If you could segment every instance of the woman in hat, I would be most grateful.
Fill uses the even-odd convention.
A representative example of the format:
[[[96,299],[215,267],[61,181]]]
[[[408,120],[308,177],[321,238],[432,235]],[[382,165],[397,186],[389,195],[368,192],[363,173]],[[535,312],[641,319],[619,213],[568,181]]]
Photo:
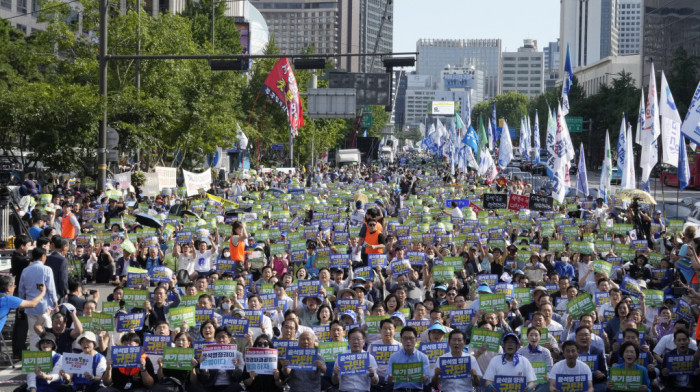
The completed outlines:
[[[39,365],[35,366],[34,373],[27,373],[27,390],[31,392],[41,391],[44,392],[51,392],[58,391],[62,383],[60,373],[62,369],[63,363],[61,354],[55,352],[57,346],[55,336],[49,332],[43,332],[40,337],[36,347],[41,351],[47,351],[51,352],[52,363],[53,367],[50,373],[45,373],[39,369]]]
[[[97,339],[94,333],[88,331],[80,335],[77,340],[82,349],[82,353],[90,358],[90,371],[87,371],[82,374],[70,374],[61,369],[60,373],[62,378],[71,384],[72,389],[76,391],[78,390],[90,392],[96,391],[99,389],[102,378],[107,367],[106,359],[103,355],[96,351],[97,343]]]

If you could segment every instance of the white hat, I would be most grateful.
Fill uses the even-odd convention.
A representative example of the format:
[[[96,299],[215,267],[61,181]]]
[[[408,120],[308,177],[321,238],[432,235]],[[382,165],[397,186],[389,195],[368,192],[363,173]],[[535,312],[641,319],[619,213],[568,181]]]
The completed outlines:
[[[96,336],[93,332],[87,331],[85,332],[84,332],[75,340],[79,343],[84,338],[85,338],[91,341],[95,344],[96,347],[97,343],[97,339]]]

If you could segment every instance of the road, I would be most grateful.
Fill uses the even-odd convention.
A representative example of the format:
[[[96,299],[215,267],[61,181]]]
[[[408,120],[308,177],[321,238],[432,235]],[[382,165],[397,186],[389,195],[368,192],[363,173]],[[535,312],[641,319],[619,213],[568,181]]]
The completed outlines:
[[[675,201],[678,193],[679,197],[679,200],[689,197],[695,197],[700,198],[700,189],[696,190],[687,188],[679,193],[677,192],[679,188],[673,187],[669,187],[663,186],[664,190],[662,196],[662,185],[658,178],[650,178],[650,185],[651,195],[660,203],[665,195],[665,201]],[[599,188],[600,178],[600,171],[591,171],[587,171],[589,188]],[[613,190],[615,191],[619,190],[619,186],[613,184]],[[572,175],[572,183],[575,183],[576,177]],[[637,185],[639,185],[639,174],[637,180]]]

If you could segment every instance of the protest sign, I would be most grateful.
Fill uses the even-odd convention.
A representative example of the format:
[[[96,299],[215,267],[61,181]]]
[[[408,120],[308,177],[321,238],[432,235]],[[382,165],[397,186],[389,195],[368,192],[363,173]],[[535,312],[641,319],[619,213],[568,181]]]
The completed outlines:
[[[635,297],[640,297],[641,293],[641,289],[638,282],[634,279],[628,276],[629,275],[624,275],[622,281],[620,285],[620,290],[624,293],[631,295]]]
[[[62,357],[63,361],[63,365],[62,370],[66,372],[66,373],[82,375],[86,372],[92,374],[92,365],[93,359],[92,355],[82,354],[68,353],[64,353]]]
[[[377,363],[380,364],[387,364],[390,356],[394,353],[398,351],[401,347],[400,345],[382,344],[371,344],[370,347],[369,352],[374,356]]]
[[[638,391],[642,383],[643,370],[629,369],[618,367],[613,367],[609,369],[609,378],[613,385],[613,390],[622,391]]]
[[[691,354],[686,355],[682,354],[666,354],[664,357],[664,368],[669,369],[671,375],[693,375],[695,368],[693,362],[693,355]]]
[[[508,208],[508,194],[494,194],[484,193],[483,196],[483,208],[487,210],[504,209]]]
[[[368,260],[370,265],[373,269],[378,267],[382,269],[386,268],[387,264],[387,255],[385,254],[371,254],[369,255],[368,256]]]
[[[508,204],[508,209],[515,211],[519,211],[523,209],[529,209],[530,196],[519,195],[512,192],[509,197]]]
[[[487,349],[485,350],[498,353],[501,341],[502,336],[502,332],[479,328],[473,328],[470,343],[470,347],[477,349],[481,347],[485,344]]]
[[[583,392],[588,390],[588,374],[579,375],[557,374],[555,382],[556,384],[556,389],[560,391],[579,392]]]
[[[449,349],[448,342],[445,341],[441,342],[420,342],[419,346],[419,350],[428,356],[430,363],[436,363],[437,359],[442,355],[446,353]]]
[[[196,315],[195,317],[196,308],[193,306],[186,306],[184,307],[178,307],[170,309],[168,313],[169,322],[172,328],[179,328],[183,326],[183,323],[185,323],[189,326],[196,326]]]
[[[535,384],[545,383],[545,377],[547,374],[547,363],[543,361],[531,361],[531,365],[536,376],[536,379]]]
[[[359,353],[343,353],[338,356],[338,364],[340,368],[340,375],[369,374],[369,368],[370,364],[369,353],[365,352]]]
[[[549,196],[538,195],[536,194],[531,194],[529,200],[529,204],[528,209],[535,211],[549,211],[553,210],[553,198]]]
[[[172,277],[173,271],[168,268],[164,266],[157,266],[153,268],[150,274],[150,282],[157,282],[168,283]]]
[[[38,365],[41,371],[47,373],[51,372],[53,368],[53,360],[51,351],[34,351],[22,350],[22,371],[29,373],[34,373],[36,365]]]
[[[421,383],[424,371],[422,362],[412,362],[410,363],[392,363],[391,375],[392,374],[394,383]]]
[[[502,311],[506,311],[507,306],[506,301],[506,294],[483,294],[479,294],[479,309],[487,313],[494,312]]]
[[[246,350],[245,362],[247,371],[250,372],[255,371],[257,374],[272,375],[277,368],[278,354],[278,350],[274,349],[248,347]]]
[[[195,350],[194,348],[165,347],[163,351],[163,369],[181,370],[192,371],[192,359],[194,358]]]
[[[450,327],[454,328],[459,327],[466,327],[471,321],[475,313],[474,309],[450,309],[449,312]]]
[[[293,348],[287,348],[286,358],[289,362],[288,368],[295,370],[305,370],[310,371],[317,370],[313,363],[317,356],[317,349],[313,348],[304,348],[297,347]]]
[[[299,342],[296,340],[285,340],[281,339],[279,340],[275,340],[274,344],[277,350],[279,359],[287,359],[287,353],[288,349],[298,347]]]
[[[142,347],[138,346],[113,346],[111,350],[112,368],[139,368],[141,365],[140,361],[141,357]]]
[[[145,318],[145,313],[142,312],[138,313],[118,314],[116,320],[116,332],[129,332],[130,330],[139,331],[143,329]]]
[[[348,346],[347,342],[341,342],[319,342],[318,349],[318,355],[322,357],[325,362],[334,362],[339,354],[344,353],[348,351]]]
[[[205,358],[200,364],[201,369],[235,370],[237,366],[233,363],[236,357],[237,349],[237,345],[233,344],[210,344],[204,346],[202,350],[202,358]]]
[[[496,375],[494,378],[494,382],[496,390],[500,392],[524,392],[527,386],[526,377],[522,376],[504,376]]]
[[[241,318],[229,317],[228,316],[223,318],[222,323],[230,332],[234,338],[244,338],[248,331],[249,320],[245,318]]]
[[[438,362],[438,366],[441,370],[440,379],[455,379],[466,378],[470,376],[471,364],[470,355],[465,355],[465,356],[449,358],[439,358]]]
[[[143,338],[143,342],[142,346],[146,354],[153,355],[162,355],[164,348],[170,346],[172,339],[170,335],[161,335],[145,334]]]
[[[128,289],[124,289],[124,293],[123,298],[127,307],[143,307],[144,303],[148,300],[149,296],[148,290],[140,290],[130,289],[126,288]]]
[[[588,314],[596,310],[595,304],[592,297],[589,293],[583,293],[568,301],[567,306],[567,313],[575,319],[580,317],[585,314]]]

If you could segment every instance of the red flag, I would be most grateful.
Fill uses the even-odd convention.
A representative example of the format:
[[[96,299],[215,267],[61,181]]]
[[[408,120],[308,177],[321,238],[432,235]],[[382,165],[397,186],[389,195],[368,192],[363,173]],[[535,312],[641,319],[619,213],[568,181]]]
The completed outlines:
[[[304,125],[303,111],[297,83],[291,66],[287,58],[281,58],[273,68],[263,84],[262,92],[280,106],[281,109],[287,114],[291,129],[294,133],[294,136],[298,135],[297,130]]]

